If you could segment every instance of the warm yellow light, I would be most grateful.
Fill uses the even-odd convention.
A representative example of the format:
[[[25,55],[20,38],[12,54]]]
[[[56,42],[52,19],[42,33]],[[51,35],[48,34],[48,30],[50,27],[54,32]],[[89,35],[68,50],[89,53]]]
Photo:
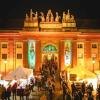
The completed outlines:
[[[67,65],[65,65],[65,70],[67,71],[69,66]]]
[[[5,65],[7,62],[6,58],[4,61]]]
[[[95,61],[95,60],[93,60],[92,62],[94,65]]]
[[[77,81],[79,81],[79,79],[81,78],[77,77]]]

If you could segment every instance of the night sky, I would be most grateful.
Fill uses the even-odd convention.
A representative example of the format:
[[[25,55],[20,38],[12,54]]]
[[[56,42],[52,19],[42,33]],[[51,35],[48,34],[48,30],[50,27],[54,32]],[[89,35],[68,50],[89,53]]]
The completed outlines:
[[[22,26],[23,21],[25,16],[25,13],[29,11],[29,9],[33,8],[33,12],[38,11],[38,12],[42,11],[46,14],[49,8],[50,9],[53,11],[53,12],[55,15],[54,11],[55,12],[58,11],[61,16],[63,11],[68,11],[66,10],[70,9],[70,11],[74,14],[76,18],[81,19],[87,19],[100,20],[100,10],[99,12],[100,6],[98,1],[100,0],[0,0],[0,27],[7,27],[5,26],[14,27],[16,25],[20,27],[21,26]],[[21,24],[20,25],[17,23],[19,20]]]

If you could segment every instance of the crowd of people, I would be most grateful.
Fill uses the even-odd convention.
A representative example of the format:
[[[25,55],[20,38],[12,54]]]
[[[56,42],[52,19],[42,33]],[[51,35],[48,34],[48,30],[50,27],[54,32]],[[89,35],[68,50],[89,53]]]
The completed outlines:
[[[30,85],[26,85],[25,88],[21,87],[18,88],[18,85],[16,81],[12,86],[10,84],[7,88],[5,87],[3,86],[5,85],[0,85],[0,99],[3,100],[17,100],[17,96],[19,96],[19,100],[24,100],[24,95],[26,98],[26,100],[29,100],[29,96],[31,88],[30,89]],[[12,94],[12,99],[11,97]]]
[[[94,91],[92,83],[88,84],[88,85],[84,82],[80,83],[80,87],[79,88],[75,82],[73,82],[69,84],[69,81],[65,80],[65,76],[64,74],[60,74],[59,77],[59,81],[57,80],[56,79],[57,76],[56,75],[57,71],[56,64],[52,65],[53,66],[51,66],[51,62],[52,61],[53,61],[52,59],[49,63],[43,64],[41,70],[40,69],[40,74],[34,77],[35,78],[30,78],[30,83],[25,85],[24,89],[22,86],[18,86],[21,85],[16,82],[12,85],[9,84],[7,88],[5,87],[3,86],[5,85],[0,85],[0,99],[3,100],[17,100],[17,98],[15,97],[19,96],[19,100],[29,100],[29,97],[30,93],[34,91],[34,87],[37,87],[37,91],[39,92],[43,90],[44,92],[45,90],[47,94],[46,95],[47,100],[53,100],[53,99],[55,96],[56,86],[56,82],[59,82],[60,84],[60,91],[62,91],[62,98],[63,96],[62,100],[83,100],[84,97],[88,98],[88,100],[94,100],[94,98],[92,93],[93,89]],[[100,84],[99,87],[97,89],[97,93],[96,97],[97,99],[95,100],[100,100]],[[50,65],[51,67],[51,68],[50,69]],[[11,96],[12,94],[12,98]],[[25,98],[27,99],[24,99]]]
[[[41,84],[43,85],[41,85],[48,93],[48,97],[47,95],[48,100],[52,100],[54,94],[56,81],[57,67],[57,59],[53,54],[51,58],[52,59],[47,59],[47,56],[44,57],[44,62],[43,62],[41,70],[40,70],[42,78],[41,76]]]
[[[42,74],[43,76],[46,72],[46,74],[49,78],[49,76],[55,77],[55,75],[57,71],[58,64],[57,61],[57,57],[54,55],[51,56],[49,60],[47,55],[44,55],[42,67],[40,71]]]
[[[66,82],[62,80],[62,84],[63,96],[63,100],[95,100],[94,98],[93,91],[94,90],[93,87],[92,83],[91,83],[87,85],[84,81],[81,83],[80,84],[78,87],[77,84],[73,82],[72,82],[70,87],[69,84]],[[96,100],[99,100],[100,100],[100,84],[98,88],[97,87],[97,92],[95,96]]]

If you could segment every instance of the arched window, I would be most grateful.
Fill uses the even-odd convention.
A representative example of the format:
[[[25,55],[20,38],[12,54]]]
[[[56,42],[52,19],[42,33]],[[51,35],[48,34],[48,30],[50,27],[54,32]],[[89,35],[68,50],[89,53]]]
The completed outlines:
[[[43,49],[44,52],[57,52],[57,48],[53,45],[46,45]]]

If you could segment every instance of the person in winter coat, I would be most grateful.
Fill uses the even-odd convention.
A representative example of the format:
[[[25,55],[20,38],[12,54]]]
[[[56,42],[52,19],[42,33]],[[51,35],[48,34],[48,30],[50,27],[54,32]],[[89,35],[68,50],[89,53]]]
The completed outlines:
[[[71,100],[71,95],[68,91],[66,94],[66,100]]]
[[[6,93],[6,89],[2,84],[1,88],[2,94],[1,93],[1,98],[2,100],[6,100],[6,96],[7,98]]]
[[[17,83],[13,83],[15,84],[12,86],[12,88],[13,100],[16,100],[17,88]]]
[[[89,92],[88,95],[88,100],[94,100],[92,93],[93,92]]]
[[[24,90],[24,95],[26,96],[26,100],[30,100],[29,99],[30,90],[28,85],[27,84]]]
[[[6,91],[7,100],[10,100],[11,94],[11,86],[10,84]]]

